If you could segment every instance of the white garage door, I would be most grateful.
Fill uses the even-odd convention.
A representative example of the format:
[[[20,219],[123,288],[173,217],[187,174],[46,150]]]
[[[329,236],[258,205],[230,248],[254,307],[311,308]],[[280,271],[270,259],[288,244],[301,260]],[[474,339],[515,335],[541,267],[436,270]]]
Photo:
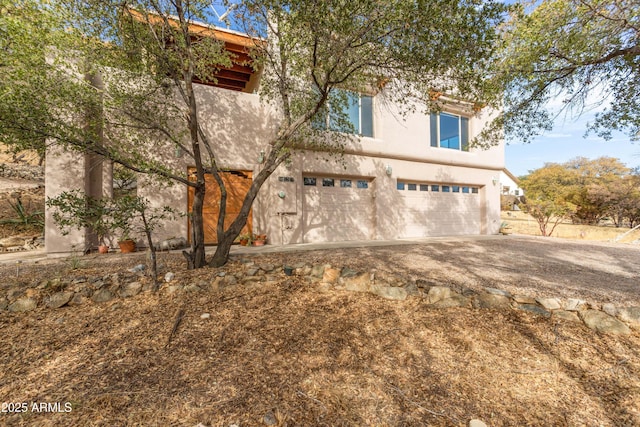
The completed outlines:
[[[315,176],[310,175],[303,178],[303,222],[304,242],[323,242],[357,240],[371,240],[375,234],[374,225],[375,212],[374,207],[372,181],[364,178],[342,178]]]
[[[405,238],[418,237],[458,235],[476,235],[481,234],[482,226],[482,220],[480,188],[476,186],[436,183],[416,183],[398,180],[397,185],[397,190],[400,196],[400,201],[397,211],[399,215],[398,217],[400,236]]]

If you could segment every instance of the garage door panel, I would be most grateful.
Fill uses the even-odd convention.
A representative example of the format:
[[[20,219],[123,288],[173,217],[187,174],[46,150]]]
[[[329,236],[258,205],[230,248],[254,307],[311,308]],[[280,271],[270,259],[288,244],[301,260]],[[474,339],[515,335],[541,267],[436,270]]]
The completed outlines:
[[[481,214],[480,198],[478,193],[418,191],[398,190],[401,201],[398,208],[399,235],[406,238],[434,236],[480,234],[482,225]]]
[[[303,214],[304,242],[367,240],[373,238],[374,232],[374,212],[372,192],[371,188],[357,188],[354,182],[353,187],[322,187],[322,177],[317,177],[318,186],[304,186],[303,197]],[[336,179],[337,183],[341,182]]]

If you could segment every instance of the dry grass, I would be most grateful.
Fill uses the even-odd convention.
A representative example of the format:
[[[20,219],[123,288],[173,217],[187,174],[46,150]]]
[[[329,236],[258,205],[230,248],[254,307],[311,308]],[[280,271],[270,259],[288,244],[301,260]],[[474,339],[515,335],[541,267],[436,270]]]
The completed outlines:
[[[418,298],[396,303],[369,295],[334,291],[322,294],[302,278],[278,275],[278,281],[257,287],[244,285],[195,293],[140,295],[134,299],[53,310],[41,308],[26,314],[0,313],[3,344],[0,348],[0,394],[5,402],[72,402],[72,413],[0,415],[0,424],[38,426],[195,426],[263,425],[264,414],[274,414],[279,426],[400,426],[462,426],[477,417],[494,426],[537,425],[606,426],[640,425],[640,336],[616,337],[596,334],[580,324],[544,319],[526,313],[463,309],[433,310]],[[66,263],[43,265],[46,275],[90,275],[123,270],[140,258],[127,258],[123,265],[88,260],[83,270],[71,271]],[[183,283],[209,283],[219,270],[179,271],[180,258],[162,258]],[[168,347],[167,340],[180,309],[186,313]],[[329,253],[317,252],[300,256],[318,262],[332,259]],[[7,282],[11,267],[3,267],[0,276]],[[276,256],[255,258],[255,262],[273,262]],[[235,263],[221,269],[230,272],[238,268]],[[210,319],[200,319],[202,313],[210,313]],[[377,262],[360,258],[358,262]]]
[[[552,237],[591,241],[613,241],[624,233],[631,229],[624,227],[617,228],[611,225],[605,226],[594,226],[574,224],[565,222],[558,225],[553,233]],[[524,212],[510,212],[501,212],[501,220],[507,222],[512,228],[514,234],[521,234],[539,236],[541,235],[537,222],[531,216]],[[638,229],[618,241],[622,243],[630,243],[640,238],[640,229]]]

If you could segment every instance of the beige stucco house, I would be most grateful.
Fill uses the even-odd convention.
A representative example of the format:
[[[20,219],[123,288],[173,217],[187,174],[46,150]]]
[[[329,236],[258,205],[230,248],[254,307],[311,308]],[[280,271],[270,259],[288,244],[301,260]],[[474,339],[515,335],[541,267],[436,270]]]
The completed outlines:
[[[504,167],[504,144],[485,150],[467,147],[466,142],[478,134],[490,118],[487,112],[472,115],[453,108],[441,113],[428,115],[419,112],[403,115],[392,105],[381,102],[380,95],[360,95],[349,114],[360,136],[349,143],[341,160],[335,160],[315,152],[298,152],[289,164],[281,166],[266,182],[253,206],[249,227],[254,233],[267,233],[269,245],[284,245],[309,242],[417,238],[434,236],[497,234],[500,223],[500,174]],[[237,70],[227,70],[216,86],[200,84],[196,87],[200,100],[200,113],[206,131],[216,144],[219,165],[229,170],[226,176],[232,190],[230,206],[243,197],[248,183],[260,169],[269,138],[275,130],[278,117],[274,109],[263,103],[255,90],[259,85],[259,76],[243,74]],[[92,196],[111,195],[111,165],[95,156],[49,150],[46,161],[46,197],[54,197],[67,189],[80,188]],[[137,192],[157,206],[168,205],[185,213],[190,209],[190,192],[183,186],[162,187],[155,184],[147,185],[140,179]],[[52,220],[51,212],[46,213],[46,248],[49,254],[90,247],[89,233],[79,231],[63,237]],[[206,238],[208,243],[216,243],[213,225],[217,216],[216,185],[210,179],[205,207]],[[175,237],[189,237],[188,219],[184,217],[168,222],[157,233],[157,240]],[[187,174],[193,165],[177,150],[167,150],[163,155],[170,166]],[[216,30],[229,47],[239,43],[235,33]]]

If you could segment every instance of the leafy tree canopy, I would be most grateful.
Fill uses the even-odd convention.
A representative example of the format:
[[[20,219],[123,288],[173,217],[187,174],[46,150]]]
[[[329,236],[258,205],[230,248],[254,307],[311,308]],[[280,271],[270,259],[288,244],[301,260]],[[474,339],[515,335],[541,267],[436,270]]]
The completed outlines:
[[[550,130],[557,113],[546,109],[549,101],[562,100],[562,111],[571,114],[580,114],[589,108],[600,106],[606,107],[602,113],[597,114],[595,122],[590,125],[590,129],[605,138],[610,138],[613,131],[626,131],[633,141],[640,138],[640,28],[640,4],[635,0],[543,0],[531,11],[522,7],[512,14],[503,29],[504,39],[501,64],[496,75],[507,84],[504,115],[500,122],[508,133],[525,142],[530,142],[533,136],[543,130]]]

